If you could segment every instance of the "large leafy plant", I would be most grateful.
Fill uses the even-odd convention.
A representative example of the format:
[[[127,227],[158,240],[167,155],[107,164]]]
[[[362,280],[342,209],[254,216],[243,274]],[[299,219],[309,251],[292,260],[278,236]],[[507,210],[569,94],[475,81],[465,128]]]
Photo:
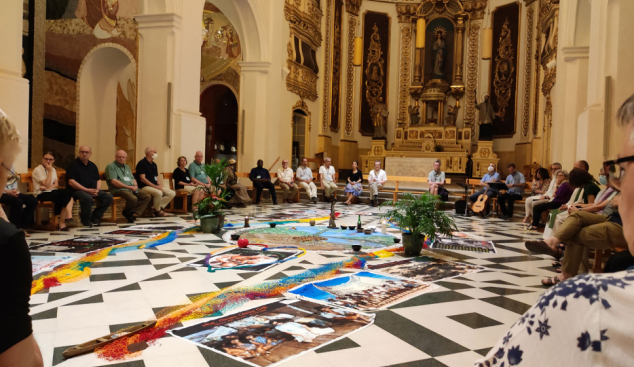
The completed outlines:
[[[229,164],[224,159],[217,163],[205,164],[201,167],[205,173],[210,179],[211,183],[211,187],[201,186],[196,188],[196,190],[202,191],[204,195],[203,199],[194,205],[198,210],[193,212],[196,219],[203,217],[224,215],[221,209],[223,209],[226,202],[227,191],[221,188],[224,178],[224,171]]]
[[[410,193],[404,193],[401,199],[396,202],[390,201],[386,201],[381,204],[381,208],[387,206],[391,207],[388,211],[380,216],[394,223],[404,231],[408,232],[413,236],[419,238],[426,236],[433,242],[438,235],[451,236],[452,232],[458,230],[452,218],[443,211],[439,209],[441,202],[438,196],[434,196],[428,193],[416,196]]]

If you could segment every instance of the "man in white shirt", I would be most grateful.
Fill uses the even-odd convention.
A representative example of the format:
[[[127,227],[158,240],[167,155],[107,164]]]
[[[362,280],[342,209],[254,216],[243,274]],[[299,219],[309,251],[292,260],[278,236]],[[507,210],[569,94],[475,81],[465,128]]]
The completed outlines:
[[[444,187],[445,181],[445,173],[440,170],[441,164],[440,160],[438,160],[433,163],[433,170],[429,173],[428,177],[429,191],[434,196],[438,195],[439,189]]]
[[[327,202],[331,195],[336,202],[336,197],[337,185],[335,182],[335,177],[336,171],[331,165],[331,158],[326,157],[324,161],[324,165],[320,167],[319,173],[321,189],[322,187],[324,190],[324,197]]]
[[[288,203],[292,203],[291,198],[295,197],[299,189],[297,185],[294,181],[294,175],[293,171],[288,164],[288,160],[284,159],[282,162],[282,168],[278,170],[278,178],[280,182],[280,186],[283,190],[284,194],[284,201]]]
[[[385,171],[381,169],[381,161],[377,160],[374,164],[374,170],[370,171],[368,178],[368,183],[369,181],[372,203],[373,207],[378,205],[378,193],[379,191],[387,181],[387,176]]]
[[[302,161],[302,165],[297,169],[296,174],[296,178],[300,186],[305,189],[311,200],[315,205],[317,202],[317,190],[316,185],[312,182],[313,180],[312,170],[308,166],[308,159],[303,157]]]

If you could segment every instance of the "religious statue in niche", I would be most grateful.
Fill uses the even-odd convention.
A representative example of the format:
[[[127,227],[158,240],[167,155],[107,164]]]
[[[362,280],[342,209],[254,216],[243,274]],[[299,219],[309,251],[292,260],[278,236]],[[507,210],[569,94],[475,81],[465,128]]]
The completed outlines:
[[[447,107],[448,111],[448,115],[446,119],[444,121],[446,125],[451,126],[455,126],[457,121],[458,113],[460,108],[459,103],[457,100],[455,106],[449,106]]]
[[[512,91],[515,67],[513,61],[514,61],[513,46],[511,40],[511,31],[509,27],[509,20],[507,18],[502,28],[500,36],[500,43],[498,49],[498,54],[495,59],[495,69],[494,90],[498,107],[497,114],[503,121],[506,115],[506,108],[508,107]]]
[[[434,55],[433,74],[433,79],[444,79],[445,77],[444,68],[447,55],[446,42],[445,43],[446,34],[446,30],[441,27],[437,27],[434,31],[433,35],[435,39],[432,49]]]
[[[383,98],[379,97],[378,101],[372,107],[372,117],[374,129],[374,138],[385,138],[386,135],[387,119],[389,112],[385,103],[383,103]]]
[[[420,114],[420,108],[417,103],[416,105],[408,107],[408,111],[410,116],[410,126],[417,126],[420,122],[421,119]]]
[[[367,66],[365,71],[366,77],[365,85],[366,87],[366,98],[371,110],[371,116],[374,128],[374,138],[384,138],[386,134],[388,111],[383,98],[384,93],[385,65],[385,60],[382,56],[383,52],[381,49],[381,40],[379,34],[379,30],[376,24],[374,24],[367,60]]]

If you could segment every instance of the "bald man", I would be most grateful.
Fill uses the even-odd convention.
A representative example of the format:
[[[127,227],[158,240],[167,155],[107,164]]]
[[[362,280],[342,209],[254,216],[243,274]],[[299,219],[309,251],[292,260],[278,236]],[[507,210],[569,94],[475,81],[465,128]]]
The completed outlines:
[[[200,150],[195,153],[195,160],[190,164],[188,168],[192,182],[198,186],[205,186],[210,189],[211,185],[211,181],[203,169],[203,161],[204,155]]]
[[[156,148],[152,147],[147,147],[145,150],[145,157],[137,163],[136,169],[136,173],[139,179],[139,185],[140,191],[147,193],[152,197],[153,205],[151,206],[153,211],[152,216],[163,217],[168,216],[163,209],[171,202],[175,195],[174,191],[168,188],[163,187],[162,183],[162,179],[159,179],[158,169],[154,160],[158,157]]]
[[[112,195],[100,190],[101,186],[100,174],[96,165],[89,160],[92,154],[91,148],[85,145],[79,146],[79,154],[77,159],[73,161],[66,171],[67,188],[75,199],[80,202],[80,218],[83,225],[87,227],[99,226],[104,213],[111,204],[113,200]],[[98,202],[96,208],[90,213],[95,198]]]
[[[137,183],[129,166],[125,163],[127,159],[127,152],[120,150],[115,153],[115,161],[106,166],[105,175],[109,191],[113,197],[121,197],[127,202],[122,214],[130,224],[143,214],[152,198],[150,195],[139,190]]]

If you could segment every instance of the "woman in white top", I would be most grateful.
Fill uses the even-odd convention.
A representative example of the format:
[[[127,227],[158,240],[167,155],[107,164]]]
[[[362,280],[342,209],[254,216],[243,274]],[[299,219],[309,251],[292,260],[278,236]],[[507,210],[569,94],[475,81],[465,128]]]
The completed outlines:
[[[59,183],[56,169],[52,166],[55,160],[52,152],[47,152],[43,155],[42,164],[35,168],[32,173],[34,193],[40,202],[50,201],[54,203],[54,214],[60,216],[57,229],[61,231],[68,231],[66,220],[72,220],[72,212],[73,200],[71,194],[66,190],[58,190]]]

